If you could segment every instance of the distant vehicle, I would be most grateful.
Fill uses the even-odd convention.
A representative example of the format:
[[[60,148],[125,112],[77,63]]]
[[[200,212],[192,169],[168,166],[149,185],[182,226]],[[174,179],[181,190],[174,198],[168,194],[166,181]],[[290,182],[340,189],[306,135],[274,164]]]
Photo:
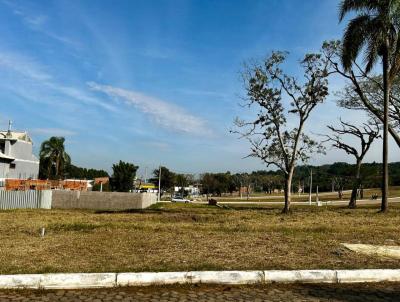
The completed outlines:
[[[190,203],[190,200],[186,199],[185,199],[181,196],[173,196],[171,201],[174,202],[186,203]]]

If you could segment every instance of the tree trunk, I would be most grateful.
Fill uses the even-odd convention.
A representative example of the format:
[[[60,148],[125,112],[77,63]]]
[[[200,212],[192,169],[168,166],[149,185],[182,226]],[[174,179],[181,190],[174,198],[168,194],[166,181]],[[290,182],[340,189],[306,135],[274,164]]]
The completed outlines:
[[[285,203],[282,213],[288,214],[290,212],[291,194],[291,186],[293,174],[293,171],[290,171],[288,175],[285,176],[285,186],[284,193]]]
[[[56,163],[56,170],[55,172],[57,179],[60,179],[59,171],[60,165],[60,160],[59,156],[57,156]]]
[[[390,92],[389,69],[388,46],[387,42],[386,45],[383,56],[383,74],[384,96],[384,108],[383,134],[383,167],[382,172],[383,170],[382,185],[382,194],[381,211],[383,212],[387,211],[388,205],[388,189],[389,185],[388,160],[388,131],[389,119],[388,112]]]
[[[352,209],[355,209],[356,207],[357,195],[358,189],[360,185],[361,181],[360,176],[361,163],[359,160],[356,165],[356,172],[355,179],[353,184],[351,196],[350,201],[348,207]]]

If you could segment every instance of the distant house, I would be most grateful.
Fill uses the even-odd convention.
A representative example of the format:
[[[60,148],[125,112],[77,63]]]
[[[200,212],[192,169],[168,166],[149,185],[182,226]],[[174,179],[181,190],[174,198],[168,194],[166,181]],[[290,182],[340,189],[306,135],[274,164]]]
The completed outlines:
[[[137,178],[134,181],[133,186],[134,184],[134,192],[150,192],[154,193],[158,192],[158,189],[156,185],[152,183],[148,183],[141,179]]]
[[[195,196],[200,195],[200,190],[198,186],[189,185],[189,186],[183,188],[185,192],[188,192],[186,193],[192,196]],[[181,193],[182,191],[182,187],[175,186],[174,188],[174,192],[177,193]]]
[[[34,179],[38,178],[39,170],[39,159],[33,155],[33,144],[31,139],[26,132],[20,132],[8,130],[9,131],[0,131],[0,178],[5,179]]]
[[[94,184],[96,185],[101,184],[105,184],[109,183],[109,177],[96,177],[98,178],[94,178]]]

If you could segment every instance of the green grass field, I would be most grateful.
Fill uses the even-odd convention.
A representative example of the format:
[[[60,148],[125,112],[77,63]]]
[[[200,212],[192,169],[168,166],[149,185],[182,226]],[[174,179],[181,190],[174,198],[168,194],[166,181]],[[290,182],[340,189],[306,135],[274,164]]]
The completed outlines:
[[[280,215],[281,208],[266,204],[259,206],[234,206],[226,209],[193,204],[159,204],[148,210],[112,213],[108,212],[98,213],[92,211],[56,210],[28,210],[0,211],[0,274],[21,273],[65,272],[156,271],[257,269],[365,268],[399,268],[400,261],[357,255],[341,247],[341,242],[400,245],[400,206],[392,205],[388,214],[378,214],[378,207],[361,207],[355,210],[338,207],[295,207],[291,215]],[[47,228],[44,239],[39,236],[41,227]]]

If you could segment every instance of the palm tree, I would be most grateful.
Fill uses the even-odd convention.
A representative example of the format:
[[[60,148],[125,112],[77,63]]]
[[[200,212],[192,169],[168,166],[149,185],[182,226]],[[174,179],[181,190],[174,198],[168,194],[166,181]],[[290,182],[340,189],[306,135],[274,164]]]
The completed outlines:
[[[41,144],[40,155],[40,160],[42,164],[42,168],[44,171],[40,174],[48,176],[46,178],[62,178],[65,167],[71,163],[70,156],[66,153],[64,143],[66,138],[62,137],[51,137],[49,140],[45,141]]]
[[[388,187],[389,183],[388,166],[388,131],[389,119],[388,115],[389,99],[392,83],[396,75],[400,68],[400,0],[342,0],[339,7],[339,18],[341,22],[348,13],[356,13],[356,16],[350,20],[344,32],[342,44],[342,63],[345,70],[351,72],[351,67],[358,56],[362,51],[364,55],[365,73],[368,74],[375,65],[380,57],[382,61],[383,75],[384,102],[383,139],[383,166],[382,197],[381,212],[386,211],[388,206]]]

